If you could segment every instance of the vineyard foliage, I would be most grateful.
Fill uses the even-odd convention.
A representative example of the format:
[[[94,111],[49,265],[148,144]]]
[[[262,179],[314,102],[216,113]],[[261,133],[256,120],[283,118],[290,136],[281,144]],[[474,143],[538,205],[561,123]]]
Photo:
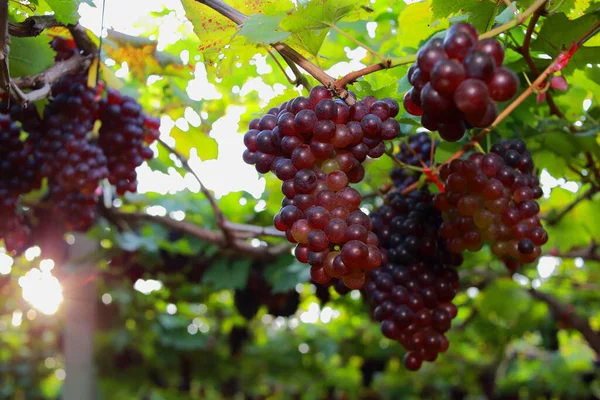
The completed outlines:
[[[250,398],[289,399],[535,398],[600,399],[600,249],[600,34],[600,2],[595,0],[535,1],[457,1],[311,0],[229,0],[227,4],[249,17],[240,27],[204,4],[212,1],[173,0],[138,17],[135,37],[109,28],[102,42],[89,30],[89,42],[102,46],[99,76],[104,86],[137,99],[146,115],[160,119],[160,140],[150,145],[155,157],[139,166],[137,192],[123,194],[103,182],[94,225],[84,236],[39,224],[34,247],[12,258],[0,247],[0,398],[55,399],[62,391],[64,362],[62,328],[67,317],[62,306],[55,315],[36,313],[22,295],[22,285],[32,268],[44,269],[46,258],[55,260],[53,272],[63,287],[64,303],[78,300],[69,296],[69,288],[94,283],[97,293],[96,361],[99,389],[105,398],[126,399]],[[305,71],[300,79],[271,44],[283,43],[334,79],[381,62],[386,65],[346,86],[360,99],[369,96],[397,99],[401,134],[386,147],[406,154],[409,138],[422,132],[421,118],[405,111],[402,99],[412,86],[406,76],[419,48],[432,38],[443,38],[451,24],[471,22],[481,34],[506,25],[495,37],[506,47],[503,66],[515,72],[519,82],[517,96],[576,41],[585,42],[571,56],[563,69],[554,73],[486,135],[470,152],[488,152],[501,140],[524,140],[541,183],[540,218],[550,240],[541,247],[541,259],[512,273],[487,245],[477,252],[466,252],[458,270],[461,290],[452,301],[459,309],[447,334],[451,348],[415,373],[404,369],[404,347],[383,336],[361,292],[342,294],[311,282],[310,267],[295,260],[292,245],[272,227],[284,197],[275,173],[261,174],[242,161],[243,136],[252,120],[293,98],[310,93],[304,85],[316,86],[321,83]],[[9,1],[9,29],[32,16],[53,15],[57,23],[33,37],[11,37],[8,59],[12,80],[43,73],[55,63],[56,53],[49,44],[57,37],[72,38],[66,24],[77,24],[82,13],[99,1]],[[361,210],[369,214],[381,207],[399,171],[391,156],[364,161],[365,178],[353,186],[362,196]],[[436,133],[433,165],[446,162],[482,129],[474,128],[457,142],[446,142]],[[99,244],[84,262],[94,264],[93,275],[79,274],[74,261],[64,254],[85,239]],[[42,203],[50,188],[45,184],[22,199],[26,212]],[[428,185],[433,195],[440,190],[422,175],[418,186]],[[42,114],[48,98],[29,104]],[[88,82],[95,83],[97,63],[91,62]],[[115,1],[107,0],[107,13],[115,12]],[[496,102],[500,114],[512,102]],[[207,198],[203,184],[215,195]],[[108,164],[122,162],[116,155]]]

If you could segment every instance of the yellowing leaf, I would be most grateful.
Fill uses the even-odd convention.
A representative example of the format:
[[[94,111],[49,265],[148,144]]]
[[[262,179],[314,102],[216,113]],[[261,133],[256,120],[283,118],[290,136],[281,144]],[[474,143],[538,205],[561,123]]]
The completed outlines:
[[[218,52],[229,43],[236,32],[237,25],[233,22],[207,6],[200,3],[194,0],[181,0],[187,17],[193,25],[194,31],[200,40],[200,51],[207,51]],[[264,1],[254,0],[245,1],[241,0],[229,1],[228,4],[245,15],[259,14],[263,13],[263,9],[276,1],[268,0]]]

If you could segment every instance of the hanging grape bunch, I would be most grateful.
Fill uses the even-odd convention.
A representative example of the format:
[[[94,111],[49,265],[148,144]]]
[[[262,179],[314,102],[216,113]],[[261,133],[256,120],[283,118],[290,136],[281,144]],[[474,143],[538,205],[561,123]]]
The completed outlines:
[[[13,114],[8,109],[7,101],[1,101],[0,106],[0,238],[4,238],[6,247],[9,252],[19,251],[25,244],[30,231],[25,222],[24,215],[19,212],[19,199],[21,195],[40,187],[41,181],[39,170],[34,158],[34,144],[31,138],[27,137],[23,140],[21,127],[16,121]]]
[[[406,195],[401,194],[402,183],[387,196],[384,205],[370,215],[373,223],[373,229],[380,241],[380,247],[386,261],[382,267],[370,272],[364,291],[373,309],[374,318],[381,323],[382,333],[387,337],[400,343],[407,351],[404,361],[405,367],[410,370],[418,370],[424,361],[434,361],[440,352],[445,352],[450,346],[445,334],[450,328],[452,319],[457,316],[457,307],[451,302],[460,286],[456,269],[462,262],[462,255],[449,252],[439,234],[442,217],[433,204],[433,195],[425,189],[414,191]],[[401,151],[397,157],[406,164],[416,163],[414,155]]]
[[[333,100],[329,91],[323,85],[312,89],[308,98],[299,97],[270,110],[264,117],[252,121],[244,138],[246,149],[243,155],[245,162],[254,165],[259,173],[273,172],[282,182],[282,191],[285,196],[281,211],[274,217],[275,228],[285,232],[288,241],[298,244],[294,253],[298,260],[311,265],[311,277],[317,283],[327,283],[332,277],[341,279],[350,288],[361,288],[365,281],[365,272],[378,267],[382,263],[377,238],[371,231],[370,218],[359,209],[361,197],[358,191],[348,185],[362,181],[365,173],[362,163],[367,157],[378,158],[385,153],[384,141],[396,138],[400,133],[400,125],[394,118],[399,112],[398,103],[391,99],[377,100],[370,95],[350,107],[340,100]]]
[[[515,95],[518,87],[517,77],[512,71],[502,66],[504,55],[504,50],[501,44],[494,38],[479,40],[475,27],[466,23],[458,23],[450,27],[444,39],[438,38],[431,39],[417,52],[417,62],[408,70],[408,79],[413,87],[405,94],[403,102],[405,108],[410,114],[421,117],[421,122],[424,127],[432,131],[438,131],[443,140],[456,141],[462,138],[467,128],[484,128],[490,126],[497,116],[496,102],[506,101]]]
[[[445,182],[445,193],[438,194],[435,199],[436,208],[443,212],[446,218],[440,229],[440,234],[448,240],[448,249],[457,254],[465,250],[478,251],[486,241],[491,243],[493,253],[504,260],[509,269],[514,270],[522,263],[530,263],[536,260],[541,253],[540,247],[548,241],[548,235],[541,225],[538,215],[540,209],[535,199],[539,199],[543,193],[539,185],[539,179],[533,173],[533,164],[531,156],[522,140],[500,142],[494,145],[489,154],[474,153],[466,160],[455,160],[440,169],[440,179]]]
[[[31,232],[41,221],[33,208],[26,214],[20,207],[21,196],[41,187],[43,178],[47,180],[47,192],[44,198],[45,208],[52,210],[53,222],[70,231],[87,231],[95,221],[100,182],[107,177],[116,187],[117,194],[136,190],[136,168],[145,160],[152,158],[154,152],[146,146],[158,138],[159,121],[145,115],[136,101],[115,91],[109,91],[105,98],[102,89],[88,87],[87,73],[63,76],[51,85],[52,98],[44,108],[42,119],[34,106],[24,107],[9,103],[4,97],[0,103],[0,201],[0,236],[9,252],[18,253],[31,244],[32,237]],[[73,40],[57,37],[50,44],[56,52],[55,61],[67,60],[79,52]],[[103,123],[98,137],[93,133],[94,124],[99,120]]]

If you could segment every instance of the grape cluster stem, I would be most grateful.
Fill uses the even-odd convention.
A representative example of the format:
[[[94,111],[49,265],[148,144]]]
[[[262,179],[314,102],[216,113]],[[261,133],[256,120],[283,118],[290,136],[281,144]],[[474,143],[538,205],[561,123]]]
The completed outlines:
[[[594,351],[600,358],[600,333],[595,331],[590,325],[588,319],[582,317],[575,312],[571,305],[564,304],[554,297],[546,293],[530,288],[529,292],[531,296],[546,303],[556,321],[560,321],[566,323],[568,327],[579,331]]]

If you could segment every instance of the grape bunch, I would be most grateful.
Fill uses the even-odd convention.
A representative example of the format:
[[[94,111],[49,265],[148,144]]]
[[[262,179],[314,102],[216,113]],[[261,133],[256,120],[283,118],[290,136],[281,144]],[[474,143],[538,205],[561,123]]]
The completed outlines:
[[[361,163],[368,157],[378,159],[385,151],[384,141],[396,138],[400,133],[400,125],[394,118],[400,110],[397,102],[391,99],[377,100],[370,95],[350,107],[340,100],[333,100],[329,91],[323,85],[312,89],[308,98],[299,97],[272,109],[263,118],[252,120],[244,137],[245,148],[243,159],[261,173],[273,172],[282,182],[282,191],[285,196],[280,212],[274,218],[274,227],[285,232],[288,241],[298,244],[294,252],[298,260],[311,265],[311,278],[318,283],[326,283],[332,278],[340,278],[348,288],[361,288],[365,281],[365,272],[376,268],[382,263],[377,237],[371,231],[371,220],[360,208],[361,195],[348,184],[360,182],[366,173]]]
[[[430,167],[432,144],[434,147],[437,143],[432,143],[431,138],[426,132],[422,132],[408,137],[408,142],[400,144],[400,151],[395,157],[404,164],[417,167],[421,167],[421,161],[428,167]],[[391,173],[391,177],[395,188],[401,191],[419,180],[421,172],[412,170],[405,168],[394,167]]]
[[[91,228],[95,222],[98,197],[98,193],[86,193],[79,191],[65,191],[61,185],[51,184],[49,187],[49,193],[55,215],[56,218],[63,223],[65,229],[69,231],[85,232]]]
[[[533,173],[533,164],[531,156],[522,140],[500,142],[494,145],[489,154],[474,153],[465,160],[455,160],[440,169],[440,178],[445,184],[445,193],[438,194],[435,199],[436,208],[443,212],[445,221],[440,228],[440,235],[447,239],[448,249],[457,254],[466,250],[477,251],[487,242],[491,243],[493,253],[504,260],[510,270],[516,269],[520,263],[530,263],[536,260],[541,252],[540,246],[547,242],[548,236],[541,224],[538,216],[540,209],[536,201],[543,193],[539,185],[539,179]]]
[[[38,166],[35,161],[32,140],[28,137],[22,139],[22,130],[8,108],[7,102],[3,101],[0,105],[0,238],[4,238],[6,247],[9,252],[18,252],[23,250],[29,236],[30,232],[23,215],[19,211],[19,199],[21,195],[41,187],[41,181]]]
[[[146,145],[157,139],[159,122],[144,115],[139,104],[129,97],[121,97],[117,92],[109,91],[103,100],[102,84],[97,88],[88,88],[87,74],[67,75],[52,83],[51,90],[51,101],[44,107],[43,118],[39,115],[36,108],[10,104],[4,96],[0,102],[0,236],[9,252],[16,254],[37,239],[30,233],[33,226],[45,223],[34,206],[26,216],[20,206],[21,196],[41,187],[42,181],[46,178],[48,190],[39,207],[51,211],[54,221],[68,230],[85,231],[94,223],[100,182],[107,178],[115,185],[118,194],[136,190],[136,167],[154,154]],[[51,46],[56,52],[55,61],[66,60],[79,52],[73,40],[58,37],[52,40]],[[94,126],[99,120],[103,123],[98,136],[94,131]]]
[[[432,131],[437,131],[445,141],[456,141],[462,138],[466,129],[471,127],[482,128],[490,126],[497,116],[496,102],[506,101],[515,95],[518,87],[518,80],[514,72],[502,66],[504,58],[504,50],[501,44],[494,38],[479,40],[475,27],[466,23],[458,23],[450,27],[444,39],[432,37],[417,54],[417,62],[409,68],[408,79],[413,87],[405,94],[403,101],[406,111],[415,116],[421,116],[421,122],[424,127]]]
[[[155,141],[159,136],[160,121],[144,114],[139,104],[132,97],[122,96],[117,90],[109,90],[107,95],[100,105],[100,119],[102,123],[99,135],[99,146],[107,156],[109,182],[116,186],[117,194],[123,195],[127,192],[135,192],[137,188],[137,174],[135,169],[142,164],[144,160],[149,160],[153,158],[153,150],[146,146]]]
[[[70,75],[62,78],[52,86],[53,100],[45,107],[43,124],[44,130],[37,144],[38,162],[42,163],[42,174],[56,184],[61,186],[63,191],[78,191],[84,194],[93,193],[101,180],[108,177],[107,160],[103,152],[96,143],[88,139],[98,113],[98,105],[95,99],[95,90],[87,87],[87,77],[80,75]]]
[[[441,213],[434,208],[432,194],[425,189],[411,192],[406,196],[397,191],[389,194],[385,204],[372,214],[373,230],[380,239],[380,244],[386,261],[382,267],[369,273],[369,281],[365,286],[364,291],[373,309],[374,318],[381,323],[382,333],[387,337],[398,342],[408,350],[404,359],[405,367],[410,370],[418,370],[424,361],[434,361],[440,352],[445,352],[449,346],[448,340],[444,334],[450,329],[452,319],[457,315],[457,308],[452,302],[459,287],[459,281],[456,269],[462,262],[462,256],[447,251],[444,240],[439,237],[439,228],[442,222]]]

